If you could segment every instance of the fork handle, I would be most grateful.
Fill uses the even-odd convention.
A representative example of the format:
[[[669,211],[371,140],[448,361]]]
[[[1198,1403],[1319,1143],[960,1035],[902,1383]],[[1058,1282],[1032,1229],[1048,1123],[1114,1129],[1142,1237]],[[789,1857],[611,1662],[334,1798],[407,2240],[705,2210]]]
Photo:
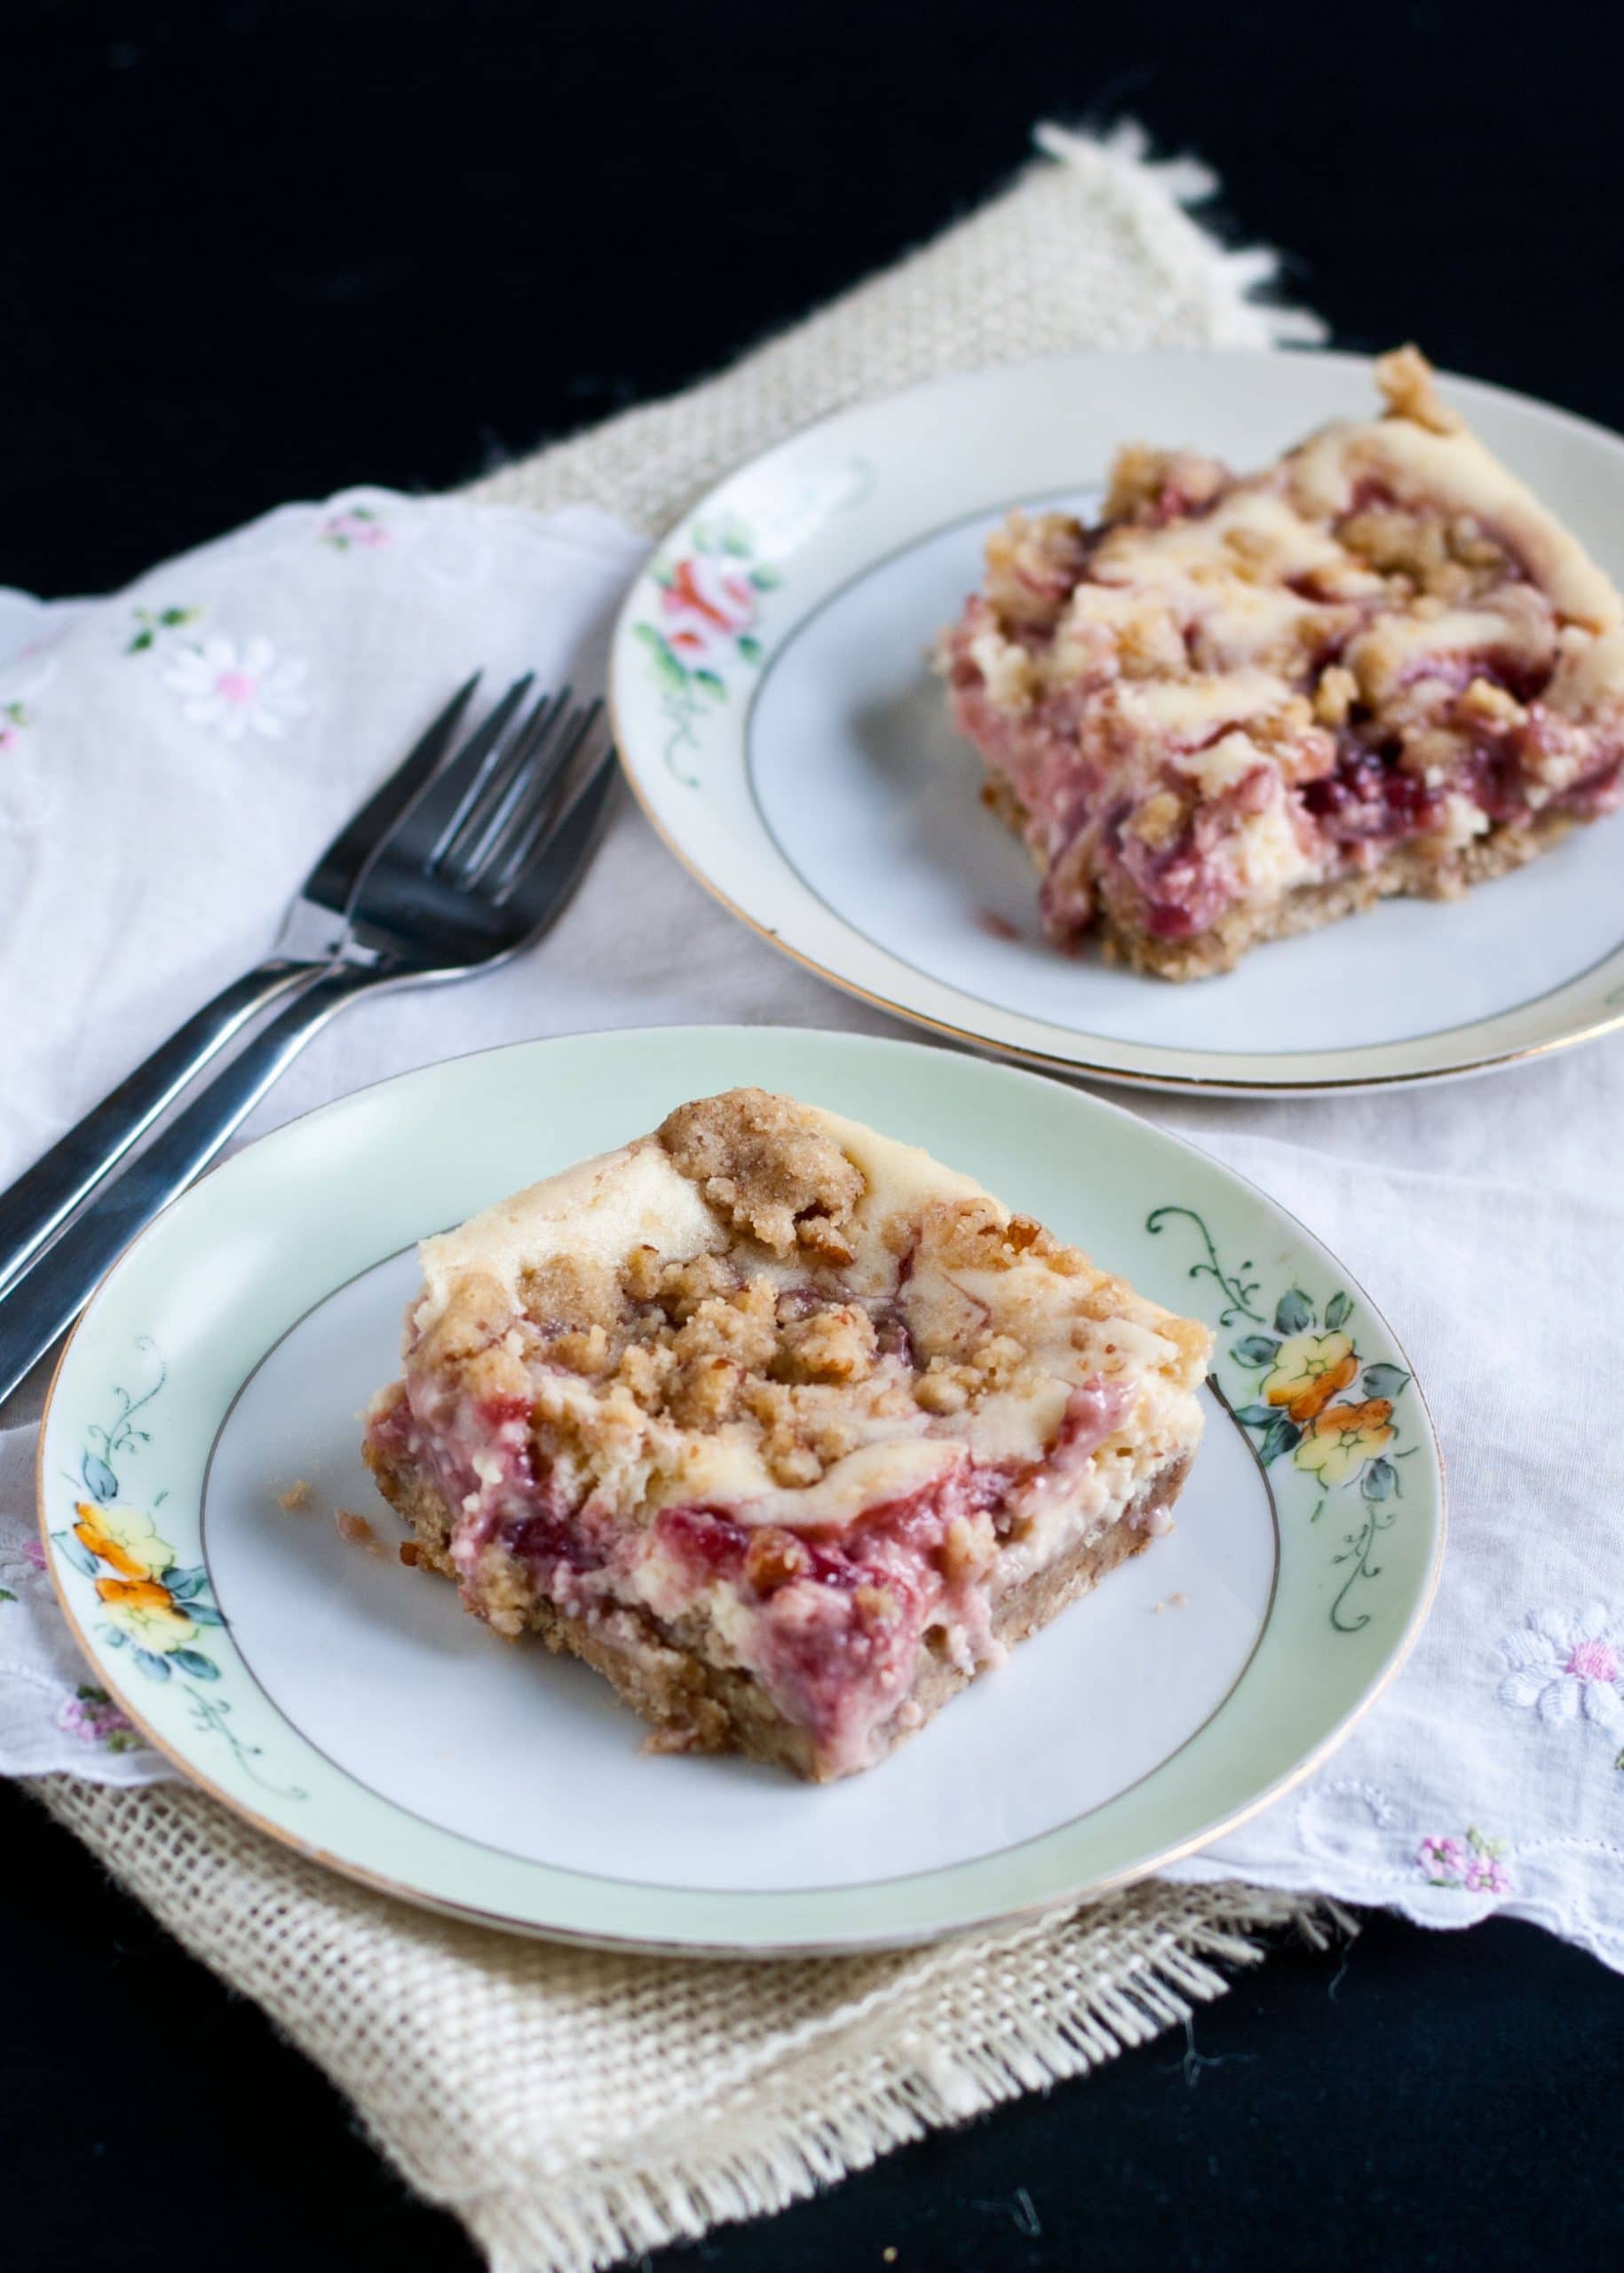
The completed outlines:
[[[110,1173],[178,1095],[254,1015],[281,996],[302,978],[313,978],[322,966],[280,958],[266,961],[223,989],[51,1147],[24,1175],[0,1193],[0,1291],[14,1279],[61,1224]]]
[[[228,1065],[99,1200],[0,1296],[0,1402],[4,1401],[79,1312],[131,1240],[205,1168],[301,1049],[343,1004],[384,975],[364,967],[341,963],[328,968]]]

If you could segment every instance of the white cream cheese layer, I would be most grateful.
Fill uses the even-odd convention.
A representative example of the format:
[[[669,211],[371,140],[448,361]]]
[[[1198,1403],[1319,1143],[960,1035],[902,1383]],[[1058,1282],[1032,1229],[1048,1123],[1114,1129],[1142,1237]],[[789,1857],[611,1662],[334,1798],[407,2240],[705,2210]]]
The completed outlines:
[[[662,1259],[685,1260],[725,1244],[722,1228],[692,1182],[678,1172],[659,1144],[644,1140],[573,1166],[480,1211],[458,1227],[422,1242],[419,1251],[425,1287],[415,1321],[425,1332],[442,1313],[458,1280],[473,1272],[495,1279],[519,1309],[524,1272],[559,1255],[618,1268],[638,1247],[654,1247]]]

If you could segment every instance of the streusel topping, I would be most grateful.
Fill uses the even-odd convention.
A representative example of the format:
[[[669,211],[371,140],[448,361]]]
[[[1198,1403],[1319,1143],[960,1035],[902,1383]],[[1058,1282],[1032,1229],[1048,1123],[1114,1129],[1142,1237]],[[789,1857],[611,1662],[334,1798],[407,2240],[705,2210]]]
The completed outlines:
[[[997,807],[1025,833],[1044,876],[1042,909],[1051,933],[1067,941],[1098,922],[1107,936],[1171,943],[1208,939],[1236,908],[1258,910],[1374,869],[1402,844],[1445,891],[1457,888],[1463,844],[1565,811],[1587,819],[1624,796],[1624,604],[1577,542],[1442,402],[1423,357],[1406,347],[1376,364],[1386,415],[1330,424],[1262,472],[1240,478],[1199,454],[1132,445],[1119,455],[1102,519],[1092,528],[1066,514],[1015,515],[987,543],[986,581],[940,649],[960,723],[989,763]]]
[[[1018,1461],[1042,1457],[1082,1384],[1121,1383],[1124,1414],[1200,1378],[1208,1337],[1096,1270],[1084,1255],[918,1152],[818,1110],[749,1089],[678,1108],[653,1136],[529,1191],[424,1249],[427,1289],[408,1333],[408,1372],[493,1406],[529,1410],[553,1443],[566,1439],[589,1488],[652,1506],[717,1495],[762,1502],[782,1521],[784,1493],[796,1495],[796,1520],[836,1521],[898,1482],[922,1477],[965,1455]]]

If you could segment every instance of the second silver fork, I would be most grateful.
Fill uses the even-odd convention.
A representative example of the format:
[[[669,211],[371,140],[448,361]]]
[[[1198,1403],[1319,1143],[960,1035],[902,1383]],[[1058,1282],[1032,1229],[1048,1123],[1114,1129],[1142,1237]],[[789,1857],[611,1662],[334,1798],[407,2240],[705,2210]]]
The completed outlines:
[[[600,704],[571,708],[567,688],[521,711],[522,685],[504,708],[511,724],[481,748],[482,734],[433,776],[367,867],[351,907],[349,932],[337,957],[0,1296],[0,1399],[5,1398],[74,1319],[131,1239],[206,1167],[296,1056],[336,1012],[365,991],[463,978],[504,961],[539,937],[563,911],[594,850],[613,788],[613,749],[598,746]]]

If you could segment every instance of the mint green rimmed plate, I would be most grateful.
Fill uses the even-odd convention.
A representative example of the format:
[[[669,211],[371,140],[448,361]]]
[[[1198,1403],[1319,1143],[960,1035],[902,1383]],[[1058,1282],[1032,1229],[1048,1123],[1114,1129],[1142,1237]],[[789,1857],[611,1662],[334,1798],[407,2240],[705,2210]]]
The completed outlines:
[[[618,748],[635,795],[672,851],[736,915],[830,982],[924,1028],[1047,1068],[1172,1090],[1269,1095],[1390,1086],[1479,1073],[1588,1041],[1624,1025],[1624,946],[1616,882],[1623,822],[1580,830],[1545,858],[1453,902],[1392,899],[1353,919],[1256,949],[1232,971],[1180,986],[1056,948],[1042,937],[1029,853],[980,804],[986,769],[954,725],[928,651],[982,580],[984,541],[1012,506],[1095,512],[1118,447],[1129,440],[1193,448],[1255,469],[1332,418],[1372,416],[1380,400],[1369,359],[1323,352],[1165,350],[1085,352],[945,376],[833,413],[733,471],[668,533],[625,602],[614,642],[610,689]],[[1442,394],[1617,579],[1624,564],[1624,440],[1549,407],[1464,378],[1445,377]]]
[[[405,1074],[296,1121],[231,1160],[154,1224],[107,1279],[65,1352],[41,1434],[41,1515],[54,1583],[99,1680],[193,1781],[300,1852],[408,1899],[514,1930],[664,1949],[770,1953],[913,1943],[1102,1891],[1208,1843],[1323,1758],[1396,1668],[1423,1620],[1441,1556],[1445,1504],[1437,1445],[1406,1357],[1367,1295],[1302,1225],[1210,1159],[1120,1110],[1039,1076],[929,1047],[817,1032],[693,1027],[598,1034],[519,1045]],[[972,1687],[876,1770],[812,1789],[748,1762],[645,1755],[639,1725],[583,1667],[500,1640],[462,1612],[449,1586],[399,1564],[399,1528],[359,1461],[360,1406],[395,1370],[399,1315],[415,1281],[414,1241],[523,1184],[651,1128],[679,1100],[744,1082],[789,1091],[928,1146],[1164,1301],[1205,1318],[1219,1330],[1206,1439],[1170,1533]],[[338,1509],[368,1516],[382,1552],[340,1536]],[[303,1480],[310,1507],[280,1504]]]

